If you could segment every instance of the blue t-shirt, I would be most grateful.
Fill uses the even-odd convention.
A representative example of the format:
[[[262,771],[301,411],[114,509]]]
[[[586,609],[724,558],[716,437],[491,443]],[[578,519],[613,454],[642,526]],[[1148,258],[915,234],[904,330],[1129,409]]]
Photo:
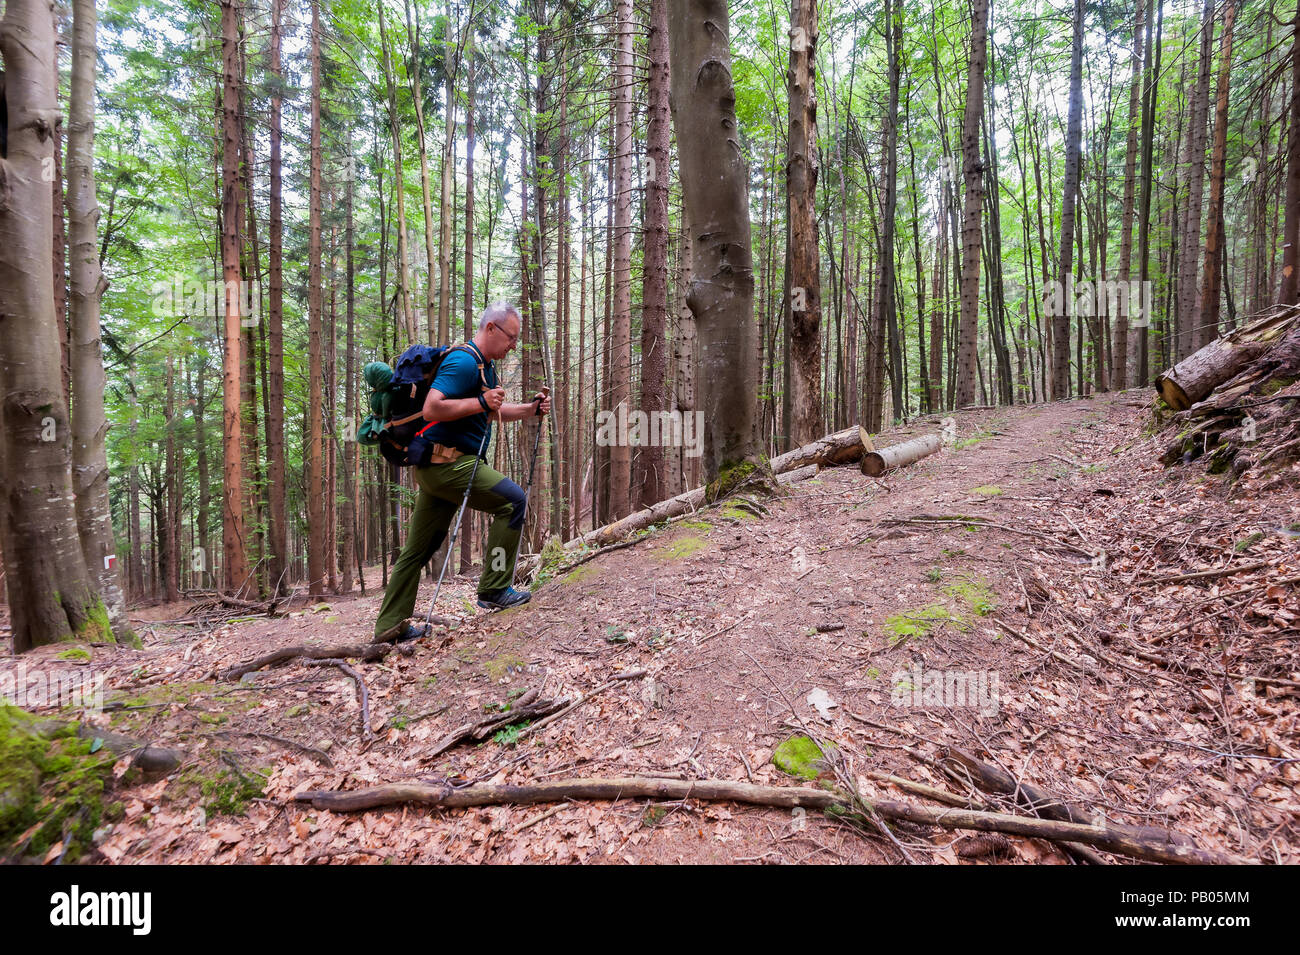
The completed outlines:
[[[482,357],[470,348],[454,348],[447,353],[440,364],[431,387],[449,399],[477,398],[483,391],[484,379],[488,388],[497,388],[499,380],[493,362],[487,361],[483,363],[483,381],[479,375],[478,359]],[[484,441],[485,432],[490,432],[491,424],[485,411],[452,421],[437,423],[424,434],[432,441],[471,454],[477,453],[481,444],[485,451],[491,435]]]

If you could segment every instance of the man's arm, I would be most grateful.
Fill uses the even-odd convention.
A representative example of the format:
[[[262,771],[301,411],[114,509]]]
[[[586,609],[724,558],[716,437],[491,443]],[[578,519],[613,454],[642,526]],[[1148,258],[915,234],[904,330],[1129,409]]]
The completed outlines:
[[[538,410],[537,397],[530,403],[510,403],[501,405],[498,419],[503,422],[508,422],[520,420],[537,415]],[[541,411],[543,415],[548,414],[551,408],[551,403],[549,395],[544,396],[539,394],[543,399],[541,403]]]
[[[503,388],[492,389],[482,394],[483,402],[477,397],[449,399],[441,392],[431,388],[427,396],[423,409],[423,418],[427,421],[451,421],[482,413],[486,404],[488,411],[492,412],[503,407],[505,393]],[[532,404],[524,407],[533,408]]]

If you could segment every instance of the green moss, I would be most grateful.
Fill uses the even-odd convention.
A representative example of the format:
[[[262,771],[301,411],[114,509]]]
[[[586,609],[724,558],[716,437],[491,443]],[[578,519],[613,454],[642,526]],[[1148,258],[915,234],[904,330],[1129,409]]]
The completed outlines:
[[[776,767],[791,776],[811,780],[815,779],[826,770],[826,760],[817,743],[808,736],[802,734],[793,736],[779,744],[774,751],[772,761]],[[827,744],[828,755],[835,749],[831,744]]]
[[[523,659],[510,653],[505,653],[485,662],[484,666],[491,678],[495,680],[507,675],[513,669],[522,669],[526,663]]]
[[[889,641],[892,646],[909,637],[925,637],[939,624],[958,621],[947,608],[939,604],[935,604],[925,607],[891,616],[885,620],[885,629],[890,632]]]
[[[707,521],[697,520],[687,520],[679,523],[678,526],[703,531],[708,531],[712,529],[713,525]]]
[[[753,519],[757,519],[759,516],[747,510],[733,505],[724,508],[721,513],[723,517],[740,520]]]
[[[540,561],[533,582],[533,586],[540,586],[550,580],[567,559],[572,558],[573,554],[565,550],[558,536],[552,536],[545,544],[540,554]]]
[[[991,432],[982,430],[968,438],[956,440],[952,446],[954,450],[960,451],[975,445],[994,436]]]
[[[705,486],[705,503],[712,504],[725,499],[744,487],[757,488],[761,487],[764,492],[769,494],[780,493],[766,457],[761,456],[756,460],[725,461],[719,469],[717,478]]]
[[[244,815],[250,800],[263,797],[265,785],[270,775],[270,768],[252,770],[247,774],[228,771],[217,776],[200,780],[200,791],[202,795],[204,808],[211,814]]]
[[[61,839],[65,841],[65,860],[76,860],[90,844],[90,839],[103,814],[103,793],[116,758],[97,741],[77,738],[75,724],[64,724],[51,731],[48,720],[38,724],[30,715],[14,707],[0,704],[0,855],[37,857]]]
[[[593,564],[589,563],[580,566],[572,571],[561,579],[561,583],[568,584],[578,583],[583,581],[591,579],[600,575],[601,569]]]
[[[697,552],[707,547],[708,543],[698,536],[688,536],[677,540],[656,552],[656,556],[663,560],[678,560]]]
[[[1286,378],[1274,378],[1260,388],[1260,393],[1265,396],[1270,396],[1293,384],[1295,380]]]
[[[1081,473],[1088,474],[1092,474],[1099,473],[1107,469],[1108,465],[1104,463],[1088,464],[1081,468]]]
[[[92,657],[90,651],[81,647],[75,647],[63,651],[57,654],[57,659],[71,661],[89,661]]]
[[[987,497],[996,496],[1003,494],[1003,490],[999,487],[990,485],[977,487],[972,489],[971,493],[978,495]]]
[[[972,612],[979,616],[987,616],[996,606],[995,594],[984,581],[965,578],[944,588],[946,594],[964,600]]]
[[[111,643],[116,642],[106,608],[101,600],[96,599],[93,603],[85,608],[86,618],[77,632],[76,639],[80,642],[90,643],[95,642],[104,642]]]

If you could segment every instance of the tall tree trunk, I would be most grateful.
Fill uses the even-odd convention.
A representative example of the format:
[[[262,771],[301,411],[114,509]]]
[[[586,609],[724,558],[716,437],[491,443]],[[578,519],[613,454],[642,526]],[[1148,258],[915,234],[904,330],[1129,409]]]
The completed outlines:
[[[422,60],[417,21],[413,19],[411,1],[407,0],[404,5],[411,59],[408,76],[416,120],[417,149],[420,168],[422,205],[427,269],[426,292],[426,325],[427,339],[430,344],[445,344],[445,321],[435,325],[436,304],[434,296],[435,250],[433,235],[433,218],[431,204],[431,185],[427,155],[426,130],[421,72]],[[447,217],[445,186],[443,192],[441,214],[444,223]]]
[[[454,216],[454,206],[452,192],[455,163],[455,122],[453,88],[455,67],[445,69],[445,136],[442,150],[440,228],[438,259],[439,296],[438,301],[438,342],[443,345],[449,342],[450,328],[450,275],[452,259],[452,231]],[[444,64],[453,63],[454,40],[452,34],[453,24],[449,4],[448,9],[444,55]],[[432,271],[428,282],[432,289]]]
[[[407,343],[413,343],[418,339],[412,298],[404,190],[404,177],[401,142],[401,129],[396,97],[396,83],[386,29],[383,0],[377,0],[376,5],[380,31],[383,67],[387,90],[389,123],[394,153],[396,218],[399,286],[398,319],[399,327],[403,329]]]
[[[272,595],[286,593],[288,580],[283,349],[283,281],[282,258],[283,250],[281,129],[282,117],[282,89],[281,59],[283,0],[272,0],[272,17],[270,47],[270,70],[274,77],[271,101],[270,132],[269,251],[269,312],[268,316],[266,444],[267,452],[269,515],[269,547],[268,578]]]
[[[1229,73],[1232,55],[1233,29],[1237,6],[1236,0],[1229,0],[1224,16],[1220,66],[1217,84],[1209,205],[1206,218],[1205,265],[1201,298],[1201,344],[1205,344],[1220,336],[1218,331],[1221,292],[1223,287],[1220,260],[1223,256],[1224,233],[1222,229],[1229,91]]]
[[[1131,77],[1127,124],[1125,171],[1118,282],[1120,290],[1126,290],[1131,277],[1131,258],[1135,204],[1136,168],[1139,126],[1139,95],[1142,70],[1142,46],[1147,0],[1138,0],[1136,8],[1133,45],[1131,60]],[[1130,308],[1130,297],[1122,291],[1115,323],[1112,384],[1117,391],[1128,387]]]
[[[1278,297],[1280,303],[1289,305],[1300,302],[1300,3],[1297,3],[1297,10],[1294,18],[1291,57],[1292,77],[1287,146],[1287,168],[1283,241],[1282,273]]]
[[[52,282],[32,280],[36,276],[49,276],[53,209],[50,180],[41,174],[53,164],[53,125],[57,112],[54,27],[49,4],[35,0],[8,0],[0,29],[8,123],[6,156],[0,161],[5,187],[0,203],[0,413],[0,441],[4,442],[3,460],[4,556],[14,653],[65,639],[111,640],[102,603],[85,565],[78,532],[71,475],[70,428],[60,365],[60,330],[55,311]]]
[[[1072,272],[1076,222],[1076,207],[1079,188],[1083,98],[1082,93],[1082,61],[1084,0],[1074,0],[1073,39],[1066,145],[1066,155],[1060,247],[1057,275],[1060,295],[1055,297],[1052,317],[1053,333],[1052,398],[1058,400],[1068,397],[1070,393],[1070,321],[1073,311]],[[1081,383],[1083,370],[1080,366],[1079,371]]]
[[[106,285],[99,263],[97,233],[99,214],[93,169],[96,44],[97,21],[94,0],[75,0],[74,9],[68,138],[68,227],[70,251],[70,365],[74,400],[71,410],[72,442],[72,471],[78,525],[87,572],[96,580],[117,639],[129,639],[131,634],[117,561],[109,498],[105,438],[109,427],[104,412],[105,375],[101,353],[100,300]]]
[[[308,501],[308,584],[311,595],[323,595],[325,584],[325,523],[324,504],[325,480],[322,440],[323,425],[322,406],[322,336],[323,314],[322,288],[321,129],[321,71],[318,1],[312,0],[311,65],[309,224],[309,272],[308,295],[309,319],[308,441],[306,490]]]
[[[631,379],[631,265],[632,235],[631,231],[633,138],[631,101],[633,78],[632,54],[634,25],[632,0],[617,0],[617,21],[615,79],[615,190],[613,319],[611,353],[610,403],[616,414],[621,408],[630,413]],[[631,449],[626,441],[618,440],[610,446],[610,498],[611,516],[617,520],[631,512]]]
[[[651,0],[648,51],[648,105],[647,150],[649,165],[646,185],[644,243],[644,280],[642,297],[641,368],[640,408],[648,415],[657,415],[668,408],[666,397],[667,378],[666,331],[668,304],[668,277],[667,273],[670,118],[669,95],[670,76],[668,42],[667,0]],[[653,444],[640,447],[636,480],[639,495],[638,508],[647,508],[665,498],[665,453],[662,446]]]
[[[223,41],[222,139],[222,229],[221,246],[225,294],[224,298],[223,433],[224,464],[223,483],[223,522],[224,590],[238,592],[247,584],[249,575],[244,518],[244,490],[241,405],[242,286],[239,163],[240,128],[239,119],[239,52],[238,48],[239,14],[234,0],[221,0]]]
[[[1163,22],[1163,3],[1155,3],[1156,16],[1153,45],[1153,32],[1149,26],[1145,38],[1144,69],[1144,85],[1142,115],[1142,154],[1140,175],[1139,252],[1139,274],[1142,287],[1146,289],[1149,278],[1153,152],[1154,146],[1155,92],[1160,62],[1160,38]],[[1136,346],[1137,383],[1145,383],[1149,376],[1150,314],[1143,314]]]
[[[962,138],[965,197],[962,236],[961,302],[957,363],[957,381],[955,403],[959,407],[975,402],[978,329],[981,240],[983,201],[983,168],[981,160],[980,127],[983,105],[987,34],[988,0],[973,0],[973,21],[969,70]]]
[[[819,170],[817,144],[816,52],[818,35],[817,0],[791,0],[791,38],[787,84],[789,130],[786,156],[787,224],[789,239],[789,290],[785,306],[790,336],[790,420],[787,432],[794,446],[806,444],[824,433],[822,424],[820,332],[821,312],[820,260],[816,208],[816,189]]]
[[[669,10],[673,116],[677,135],[686,220],[691,224],[692,279],[687,302],[696,319],[701,351],[702,405],[706,426],[703,455],[705,472],[710,483],[743,462],[762,463],[754,416],[757,405],[753,312],[754,283],[748,201],[748,168],[738,142],[729,42],[729,19],[726,0],[671,0]]]
[[[1176,305],[1177,348],[1176,355],[1178,359],[1184,358],[1208,342],[1206,329],[1201,321],[1197,267],[1200,245],[1209,89],[1211,70],[1214,21],[1214,0],[1204,0],[1201,24],[1201,42],[1196,85],[1189,99],[1189,129],[1183,163],[1187,181],[1187,198],[1183,208]]]

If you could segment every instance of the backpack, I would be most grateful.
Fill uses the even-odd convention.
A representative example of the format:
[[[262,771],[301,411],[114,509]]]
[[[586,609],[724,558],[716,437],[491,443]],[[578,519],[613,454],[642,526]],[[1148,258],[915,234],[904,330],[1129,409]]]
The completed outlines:
[[[362,445],[377,446],[384,458],[399,467],[422,466],[430,463],[433,445],[422,436],[437,423],[423,421],[423,407],[431,385],[444,358],[454,349],[470,349],[466,343],[439,347],[415,344],[403,351],[392,368],[382,362],[370,362],[363,369],[363,378],[371,390],[370,400],[371,412],[361,424],[357,439]]]

